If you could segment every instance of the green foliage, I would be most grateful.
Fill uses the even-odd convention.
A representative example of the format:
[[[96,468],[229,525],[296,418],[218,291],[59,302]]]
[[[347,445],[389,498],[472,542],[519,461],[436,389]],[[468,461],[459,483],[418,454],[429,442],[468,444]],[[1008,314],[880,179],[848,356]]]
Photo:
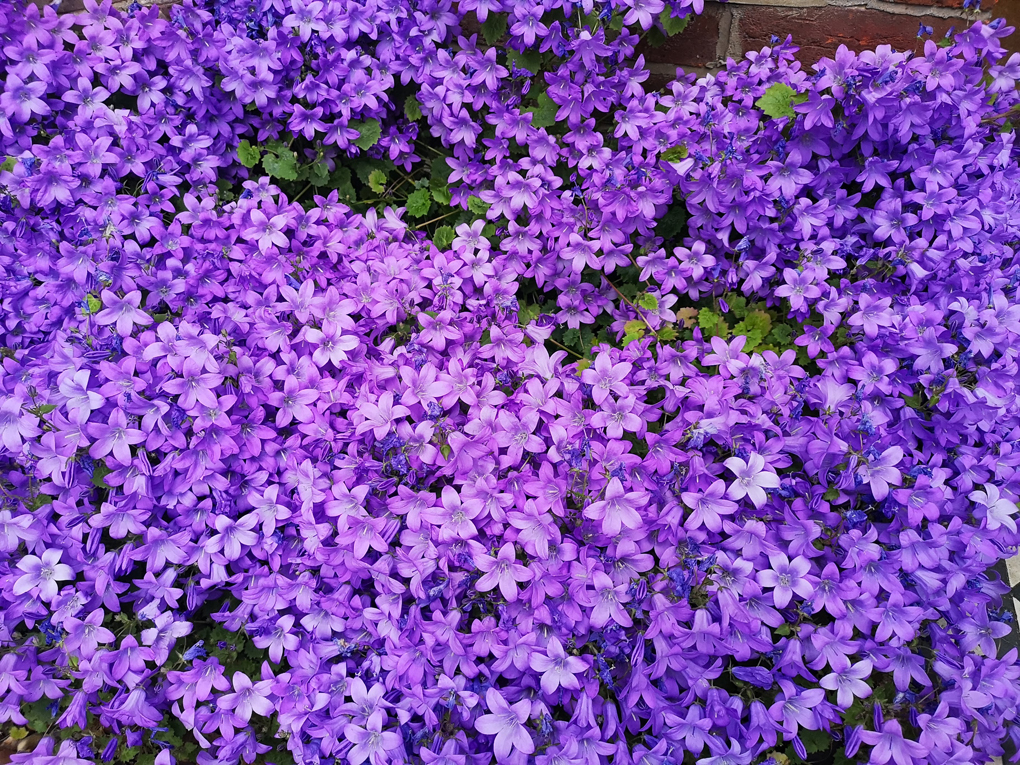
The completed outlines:
[[[489,13],[487,18],[481,27],[482,34],[489,46],[493,45],[505,35],[507,30],[508,24],[507,15],[502,13]]]
[[[446,180],[437,176],[433,176],[430,180],[429,186],[431,193],[437,204],[444,206],[449,206],[452,200],[452,195],[448,187]]]
[[[16,164],[16,158],[8,156],[4,160],[2,164],[0,164],[0,171],[13,171]]]
[[[468,199],[468,207],[469,211],[478,216],[482,216],[486,214],[490,207],[491,206],[475,196],[470,196]]]
[[[684,31],[689,21],[689,16],[678,18],[673,17],[671,9],[667,7],[659,14],[659,21],[666,36],[674,36]]]
[[[387,178],[387,174],[383,171],[379,169],[374,169],[369,173],[368,180],[368,186],[373,192],[381,194],[385,189]]]
[[[430,209],[432,201],[429,191],[425,189],[418,189],[411,193],[406,202],[406,208],[409,215],[417,218],[421,218],[427,215]]]
[[[405,101],[404,106],[405,117],[412,121],[416,121],[422,117],[423,115],[420,104],[414,94],[410,94]]]
[[[267,174],[274,178],[292,181],[299,180],[297,156],[286,144],[278,141],[265,144],[265,152],[262,157],[262,164]]]
[[[775,119],[782,117],[793,119],[796,115],[792,107],[793,103],[801,103],[808,98],[806,94],[798,94],[789,86],[784,83],[775,83],[768,88],[763,96],[755,102],[755,106],[760,109],[768,116]]]
[[[677,339],[679,337],[678,333],[673,325],[666,325],[658,330],[657,335],[658,339],[663,342],[670,342]]]
[[[254,168],[259,162],[261,158],[261,150],[256,146],[252,146],[250,142],[245,139],[240,142],[237,151],[239,161],[247,168]]]
[[[99,297],[91,294],[87,296],[87,313],[91,314],[95,314],[102,310],[102,303]]]
[[[659,307],[658,299],[653,295],[649,293],[642,293],[637,299],[637,305],[649,311],[657,311]]]
[[[623,339],[623,343],[625,347],[634,341],[642,339],[645,334],[646,326],[643,321],[637,320],[627,321],[624,327],[625,335]]]
[[[94,470],[91,481],[94,486],[101,489],[110,489],[111,487],[105,482],[105,478],[111,471],[103,461],[97,461],[94,466]]]
[[[546,127],[550,127],[556,124],[556,116],[559,107],[552,100],[547,94],[543,92],[537,97],[537,106],[531,109],[532,117],[532,126],[539,128]]]
[[[455,237],[455,230],[450,226],[440,226],[433,232],[432,239],[436,247],[441,250],[445,250],[449,248]]]
[[[688,156],[688,149],[685,142],[667,149],[661,156],[661,159],[668,162],[678,162]]]
[[[541,307],[537,305],[524,303],[526,304],[521,304],[518,310],[518,320],[521,325],[525,326],[538,317],[541,313]]]
[[[746,336],[747,340],[743,351],[749,353],[761,344],[769,333],[772,324],[770,315],[766,311],[758,310],[748,313],[746,318],[738,323],[733,329],[733,334]]]
[[[351,172],[350,168],[346,167],[340,167],[331,174],[330,179],[330,185],[338,190],[338,199],[342,202],[349,204],[356,200],[356,193],[352,183]]]
[[[684,229],[688,219],[688,214],[686,208],[681,205],[674,205],[669,208],[664,216],[656,222],[656,234],[667,240],[674,238]]]
[[[698,326],[702,329],[703,335],[708,338],[713,337],[721,337],[725,339],[729,336],[729,328],[723,316],[707,308],[699,310],[697,320]]]
[[[774,344],[778,346],[783,347],[790,345],[793,330],[788,324],[776,324],[769,333],[768,339]]]
[[[511,49],[507,51],[507,57],[508,63],[514,63],[519,69],[523,69],[534,75],[538,73],[542,66],[542,53],[535,49],[529,49],[522,52]]]
[[[324,163],[318,162],[314,162],[300,167],[299,176],[300,179],[308,180],[313,186],[318,187],[325,186],[329,181],[330,176],[328,168]]]
[[[362,150],[367,150],[376,144],[381,136],[381,127],[379,121],[374,119],[349,123],[349,127],[358,131],[360,136],[353,143]]]

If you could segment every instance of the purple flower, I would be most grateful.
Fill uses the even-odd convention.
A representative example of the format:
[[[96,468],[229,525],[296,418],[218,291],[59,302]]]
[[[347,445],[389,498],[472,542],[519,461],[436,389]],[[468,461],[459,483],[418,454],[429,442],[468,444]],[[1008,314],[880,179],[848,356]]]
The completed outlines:
[[[21,595],[35,591],[44,602],[52,602],[58,595],[58,586],[57,582],[73,580],[75,576],[74,569],[70,566],[60,562],[63,552],[59,549],[48,549],[43,552],[41,558],[34,555],[26,555],[17,564],[17,568],[24,573],[15,581],[13,589],[15,595]]]
[[[774,603],[777,608],[786,608],[794,594],[806,599],[812,596],[817,578],[808,574],[811,569],[810,561],[799,555],[792,562],[781,551],[769,555],[770,569],[759,572],[756,577],[758,583],[765,587],[774,588],[772,594]]]
[[[928,750],[918,742],[912,741],[904,737],[900,724],[895,720],[889,720],[883,723],[879,732],[863,730],[860,734],[862,742],[872,746],[870,761],[878,765],[884,765],[891,760],[898,765],[913,765],[928,754]]]
[[[728,488],[726,496],[733,500],[739,500],[746,496],[750,498],[757,509],[763,507],[767,500],[765,488],[778,488],[780,484],[779,477],[774,473],[765,469],[765,460],[759,453],[751,453],[746,461],[739,457],[731,457],[724,461],[725,466],[736,475],[736,479]]]
[[[389,761],[392,754],[402,746],[401,736],[393,731],[382,731],[382,722],[378,719],[370,719],[367,727],[350,724],[346,725],[343,730],[344,737],[355,746],[349,750],[347,757],[353,765],[359,765],[367,760],[373,765],[380,765]]]
[[[271,715],[274,710],[274,703],[268,698],[273,681],[267,679],[254,683],[243,672],[235,672],[233,676],[233,692],[220,696],[217,703],[219,709],[232,711],[235,716],[244,722],[248,722],[253,712],[264,717]]]
[[[975,490],[967,496],[983,509],[982,514],[985,521],[985,527],[990,530],[994,530],[1004,526],[1014,532],[1018,531],[1016,521],[1012,516],[1019,510],[1016,503],[1000,495],[999,488],[992,484],[984,484],[984,490]],[[976,511],[975,516],[981,517]]]
[[[703,526],[714,532],[719,532],[722,528],[722,516],[732,515],[737,509],[737,504],[724,498],[727,493],[726,482],[720,479],[715,481],[703,492],[682,492],[681,497],[684,504],[692,510],[685,521],[684,526],[690,530],[698,529]]]
[[[889,495],[889,485],[901,485],[901,475],[896,466],[902,461],[904,454],[901,448],[897,446],[888,448],[875,458],[861,464],[859,468],[859,472],[865,483],[868,483],[874,497],[878,501],[884,500]]]
[[[619,362],[614,364],[611,360],[609,354],[599,353],[596,357],[595,362],[581,373],[581,381],[592,386],[592,395],[596,405],[601,405],[609,396],[611,392],[621,396],[626,395],[628,388],[623,382],[632,369],[632,365],[627,362]]]
[[[872,669],[872,664],[870,660],[865,659],[853,665],[846,661],[841,668],[833,667],[834,671],[820,679],[820,685],[825,689],[837,691],[837,703],[843,709],[849,708],[853,703],[855,698],[866,698],[871,695],[872,689],[863,681],[870,676]]]
[[[533,573],[523,564],[517,562],[515,548],[513,542],[506,542],[499,550],[497,557],[481,554],[474,557],[474,565],[483,572],[483,576],[477,581],[475,586],[479,591],[488,592],[498,586],[501,593],[506,600],[510,602],[516,601],[518,597],[517,583],[532,581]]]
[[[130,465],[132,457],[130,447],[146,441],[146,435],[142,430],[129,426],[127,417],[122,409],[116,409],[110,414],[108,424],[95,423],[88,426],[88,431],[96,440],[90,448],[89,453],[91,457],[99,459],[111,454],[116,461],[123,465]]]
[[[511,705],[506,702],[503,696],[497,689],[490,687],[486,693],[486,704],[491,713],[480,716],[475,722],[475,729],[484,735],[495,736],[493,749],[497,762],[506,762],[515,750],[522,754],[529,755],[535,752],[535,745],[532,737],[525,725],[531,712],[532,702],[525,698]]]
[[[123,337],[127,337],[132,333],[134,325],[146,326],[152,323],[152,318],[139,308],[141,300],[141,292],[136,290],[130,292],[123,297],[119,297],[114,293],[108,290],[104,290],[101,294],[103,309],[96,316],[96,322],[100,325],[115,324],[118,333]]]
[[[602,533],[608,536],[616,536],[624,528],[632,530],[640,528],[643,521],[638,509],[645,507],[649,495],[645,492],[626,492],[621,481],[615,477],[610,479],[604,493],[604,499],[593,503],[584,509],[584,517],[601,522]]]

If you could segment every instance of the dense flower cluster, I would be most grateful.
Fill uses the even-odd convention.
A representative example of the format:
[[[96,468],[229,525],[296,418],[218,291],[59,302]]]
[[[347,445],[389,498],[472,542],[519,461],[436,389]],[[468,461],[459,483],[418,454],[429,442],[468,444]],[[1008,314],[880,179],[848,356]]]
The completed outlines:
[[[18,4],[0,7],[0,156],[0,576],[0,720],[8,729],[49,734],[21,762],[335,763],[745,765],[782,753],[797,762],[826,749],[878,765],[982,763],[1020,737],[1020,661],[995,643],[1011,629],[993,565],[1016,550],[1019,487],[1020,171],[1008,121],[1019,105],[1020,54],[1007,60],[998,41],[1009,28],[979,24],[916,52],[843,50],[803,72],[787,41],[699,80],[688,74],[655,91],[638,46],[679,27],[701,0],[430,0],[187,2],[162,20],[154,9],[110,10],[109,0],[73,17]],[[455,226],[415,223],[434,203],[452,205]]]

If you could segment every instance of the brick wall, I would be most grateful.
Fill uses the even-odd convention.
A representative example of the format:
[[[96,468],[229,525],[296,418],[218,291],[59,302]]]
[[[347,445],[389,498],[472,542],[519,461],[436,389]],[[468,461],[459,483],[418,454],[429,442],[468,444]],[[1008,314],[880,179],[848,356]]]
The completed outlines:
[[[707,0],[704,14],[692,20],[683,34],[658,47],[644,50],[654,74],[671,77],[676,66],[706,71],[717,67],[729,57],[738,58],[747,52],[769,45],[772,34],[784,39],[789,33],[800,48],[798,58],[804,62],[813,62],[824,56],[831,56],[842,43],[857,51],[887,43],[900,50],[920,50],[921,42],[917,37],[920,23],[933,27],[936,38],[942,37],[950,27],[963,28],[977,19],[988,20],[1001,15],[1020,17],[1020,0],[983,0],[981,12],[963,9],[963,0],[731,0],[724,3]],[[1020,50],[1020,35],[1015,34],[1008,40],[1013,50]]]
[[[745,53],[768,45],[772,34],[784,39],[790,33],[800,48],[799,58],[807,63],[824,56],[831,56],[842,43],[858,51],[885,43],[902,50],[919,48],[918,27],[922,23],[933,28],[939,38],[952,26],[963,27],[978,19],[989,20],[996,16],[1005,16],[1011,25],[1020,27],[1020,0],[982,0],[982,12],[963,9],[963,0],[729,0],[725,2],[706,0],[704,13],[692,20],[685,33],[656,48],[648,48],[643,51],[654,75],[671,80],[677,65],[703,73],[717,67],[729,57],[740,58]],[[63,0],[61,10],[69,12],[82,8],[82,0]],[[1007,47],[1020,52],[1019,32],[1007,40]],[[144,4],[170,5],[175,0],[139,0]],[[131,0],[115,0],[115,6],[126,7]],[[50,0],[32,0],[41,6]]]

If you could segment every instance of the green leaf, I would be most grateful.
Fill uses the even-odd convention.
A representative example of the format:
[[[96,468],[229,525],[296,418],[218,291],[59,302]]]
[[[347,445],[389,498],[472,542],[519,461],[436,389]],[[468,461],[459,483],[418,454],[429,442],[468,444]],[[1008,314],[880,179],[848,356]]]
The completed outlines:
[[[793,332],[792,328],[786,324],[778,324],[771,328],[769,335],[769,339],[776,345],[780,347],[785,347],[789,346]]]
[[[430,180],[429,188],[436,203],[442,206],[449,206],[452,200],[452,195],[445,180],[437,176],[433,176]]]
[[[511,49],[507,50],[507,57],[508,63],[514,63],[520,69],[527,70],[530,74],[534,75],[538,73],[542,66],[542,56],[541,52],[534,48],[530,48],[522,52]]]
[[[406,203],[406,208],[409,215],[416,218],[421,218],[427,215],[431,206],[431,198],[429,192],[424,189],[418,189],[409,196]]]
[[[668,40],[667,35],[662,30],[654,26],[649,29],[645,38],[645,43],[652,48],[658,48],[665,44]]]
[[[649,293],[642,293],[637,300],[637,304],[644,309],[651,311],[657,311],[659,307],[658,299],[653,295]]]
[[[347,167],[339,167],[330,176],[330,185],[338,190],[338,197],[339,201],[349,204],[356,200],[356,193],[351,180],[351,170]]]
[[[828,502],[833,502],[837,500],[840,492],[838,488],[834,487],[830,487],[823,495],[823,499]]]
[[[644,322],[639,320],[633,320],[625,323],[624,328],[625,335],[641,337],[643,336],[646,328]]]
[[[102,308],[102,303],[99,297],[90,294],[87,296],[88,314],[97,314]]]
[[[449,248],[456,236],[453,228],[449,226],[440,226],[434,231],[432,239],[436,247],[441,250],[445,250]]]
[[[261,156],[261,150],[256,146],[252,146],[250,142],[245,139],[240,142],[237,150],[238,158],[242,165],[248,168],[252,168],[259,163]]]
[[[826,752],[833,746],[833,739],[829,734],[821,730],[806,730],[798,732],[808,754]]]
[[[440,451],[444,458],[448,458],[452,452],[450,445],[443,443],[439,448]]]
[[[750,313],[732,329],[735,335],[744,335],[747,339],[744,351],[751,351],[761,344],[769,333],[771,328],[771,316],[765,311],[757,310]]]
[[[29,731],[25,728],[21,727],[14,727],[9,731],[9,736],[12,740],[17,741],[21,740],[25,738],[29,735]]]
[[[673,36],[682,32],[686,27],[689,21],[689,16],[678,18],[673,17],[671,9],[667,7],[659,14],[659,21],[664,31],[667,36]]]
[[[288,150],[279,154],[265,154],[262,159],[263,165],[267,173],[272,177],[295,182],[298,178],[297,156]]]
[[[12,172],[16,164],[16,158],[8,156],[4,160],[2,164],[0,164],[0,171],[5,171]]]
[[[677,339],[678,334],[675,328],[671,325],[666,325],[658,330],[657,335],[658,339],[665,342],[669,342]]]
[[[103,461],[97,461],[94,466],[94,469],[91,481],[94,486],[101,489],[107,489],[112,488],[104,482],[105,476],[112,472]]]
[[[699,311],[697,319],[698,325],[708,337],[714,337],[716,336],[724,338],[728,337],[730,331],[724,317],[706,308]]]
[[[564,344],[570,346],[579,346],[581,339],[580,330],[576,328],[569,328],[564,332],[563,341]]]
[[[669,208],[664,216],[656,222],[655,232],[657,236],[660,236],[667,240],[675,237],[682,231],[688,220],[688,214],[686,208],[678,203]]]
[[[541,307],[538,305],[525,303],[518,308],[518,320],[521,325],[527,325],[535,319],[541,314]]]
[[[329,183],[329,171],[324,162],[314,162],[310,164],[302,167],[303,174],[313,186],[318,187],[324,186]]]
[[[559,108],[544,91],[537,97],[538,105],[530,110],[533,116],[531,122],[532,126],[537,128],[550,127],[556,124],[556,115]]]
[[[473,213],[480,216],[486,214],[490,207],[490,205],[486,203],[479,198],[473,195],[468,198],[468,209]]]
[[[404,109],[405,115],[409,120],[414,121],[420,119],[423,115],[420,104],[413,93],[406,98],[404,105]]]
[[[287,143],[278,139],[273,139],[265,142],[263,145],[263,151],[270,152],[279,155],[289,150]]]
[[[359,131],[359,138],[354,141],[354,144],[363,150],[367,150],[376,144],[381,136],[381,127],[379,121],[374,119],[349,123],[348,127]]]
[[[591,359],[583,358],[576,362],[577,371],[578,377],[585,370],[591,367],[592,362]]]
[[[768,88],[764,95],[755,102],[755,106],[760,109],[768,116],[775,119],[783,117],[794,118],[795,114],[792,108],[792,103],[795,93],[794,89],[784,83],[775,83]]]
[[[374,193],[381,194],[385,189],[387,179],[387,175],[384,171],[377,169],[371,171],[368,177],[368,186]]]
[[[489,13],[487,18],[481,28],[482,34],[489,46],[492,46],[505,35],[508,24],[506,14],[500,13]]]
[[[744,318],[747,313],[747,300],[745,296],[738,294],[732,294],[726,298],[728,304],[730,308],[730,312],[739,318]]]
[[[661,159],[668,162],[678,162],[688,156],[688,149],[685,142],[667,149],[661,156]]]
[[[34,407],[29,410],[31,413],[37,416],[43,416],[55,410],[58,407],[54,404],[47,404]]]

